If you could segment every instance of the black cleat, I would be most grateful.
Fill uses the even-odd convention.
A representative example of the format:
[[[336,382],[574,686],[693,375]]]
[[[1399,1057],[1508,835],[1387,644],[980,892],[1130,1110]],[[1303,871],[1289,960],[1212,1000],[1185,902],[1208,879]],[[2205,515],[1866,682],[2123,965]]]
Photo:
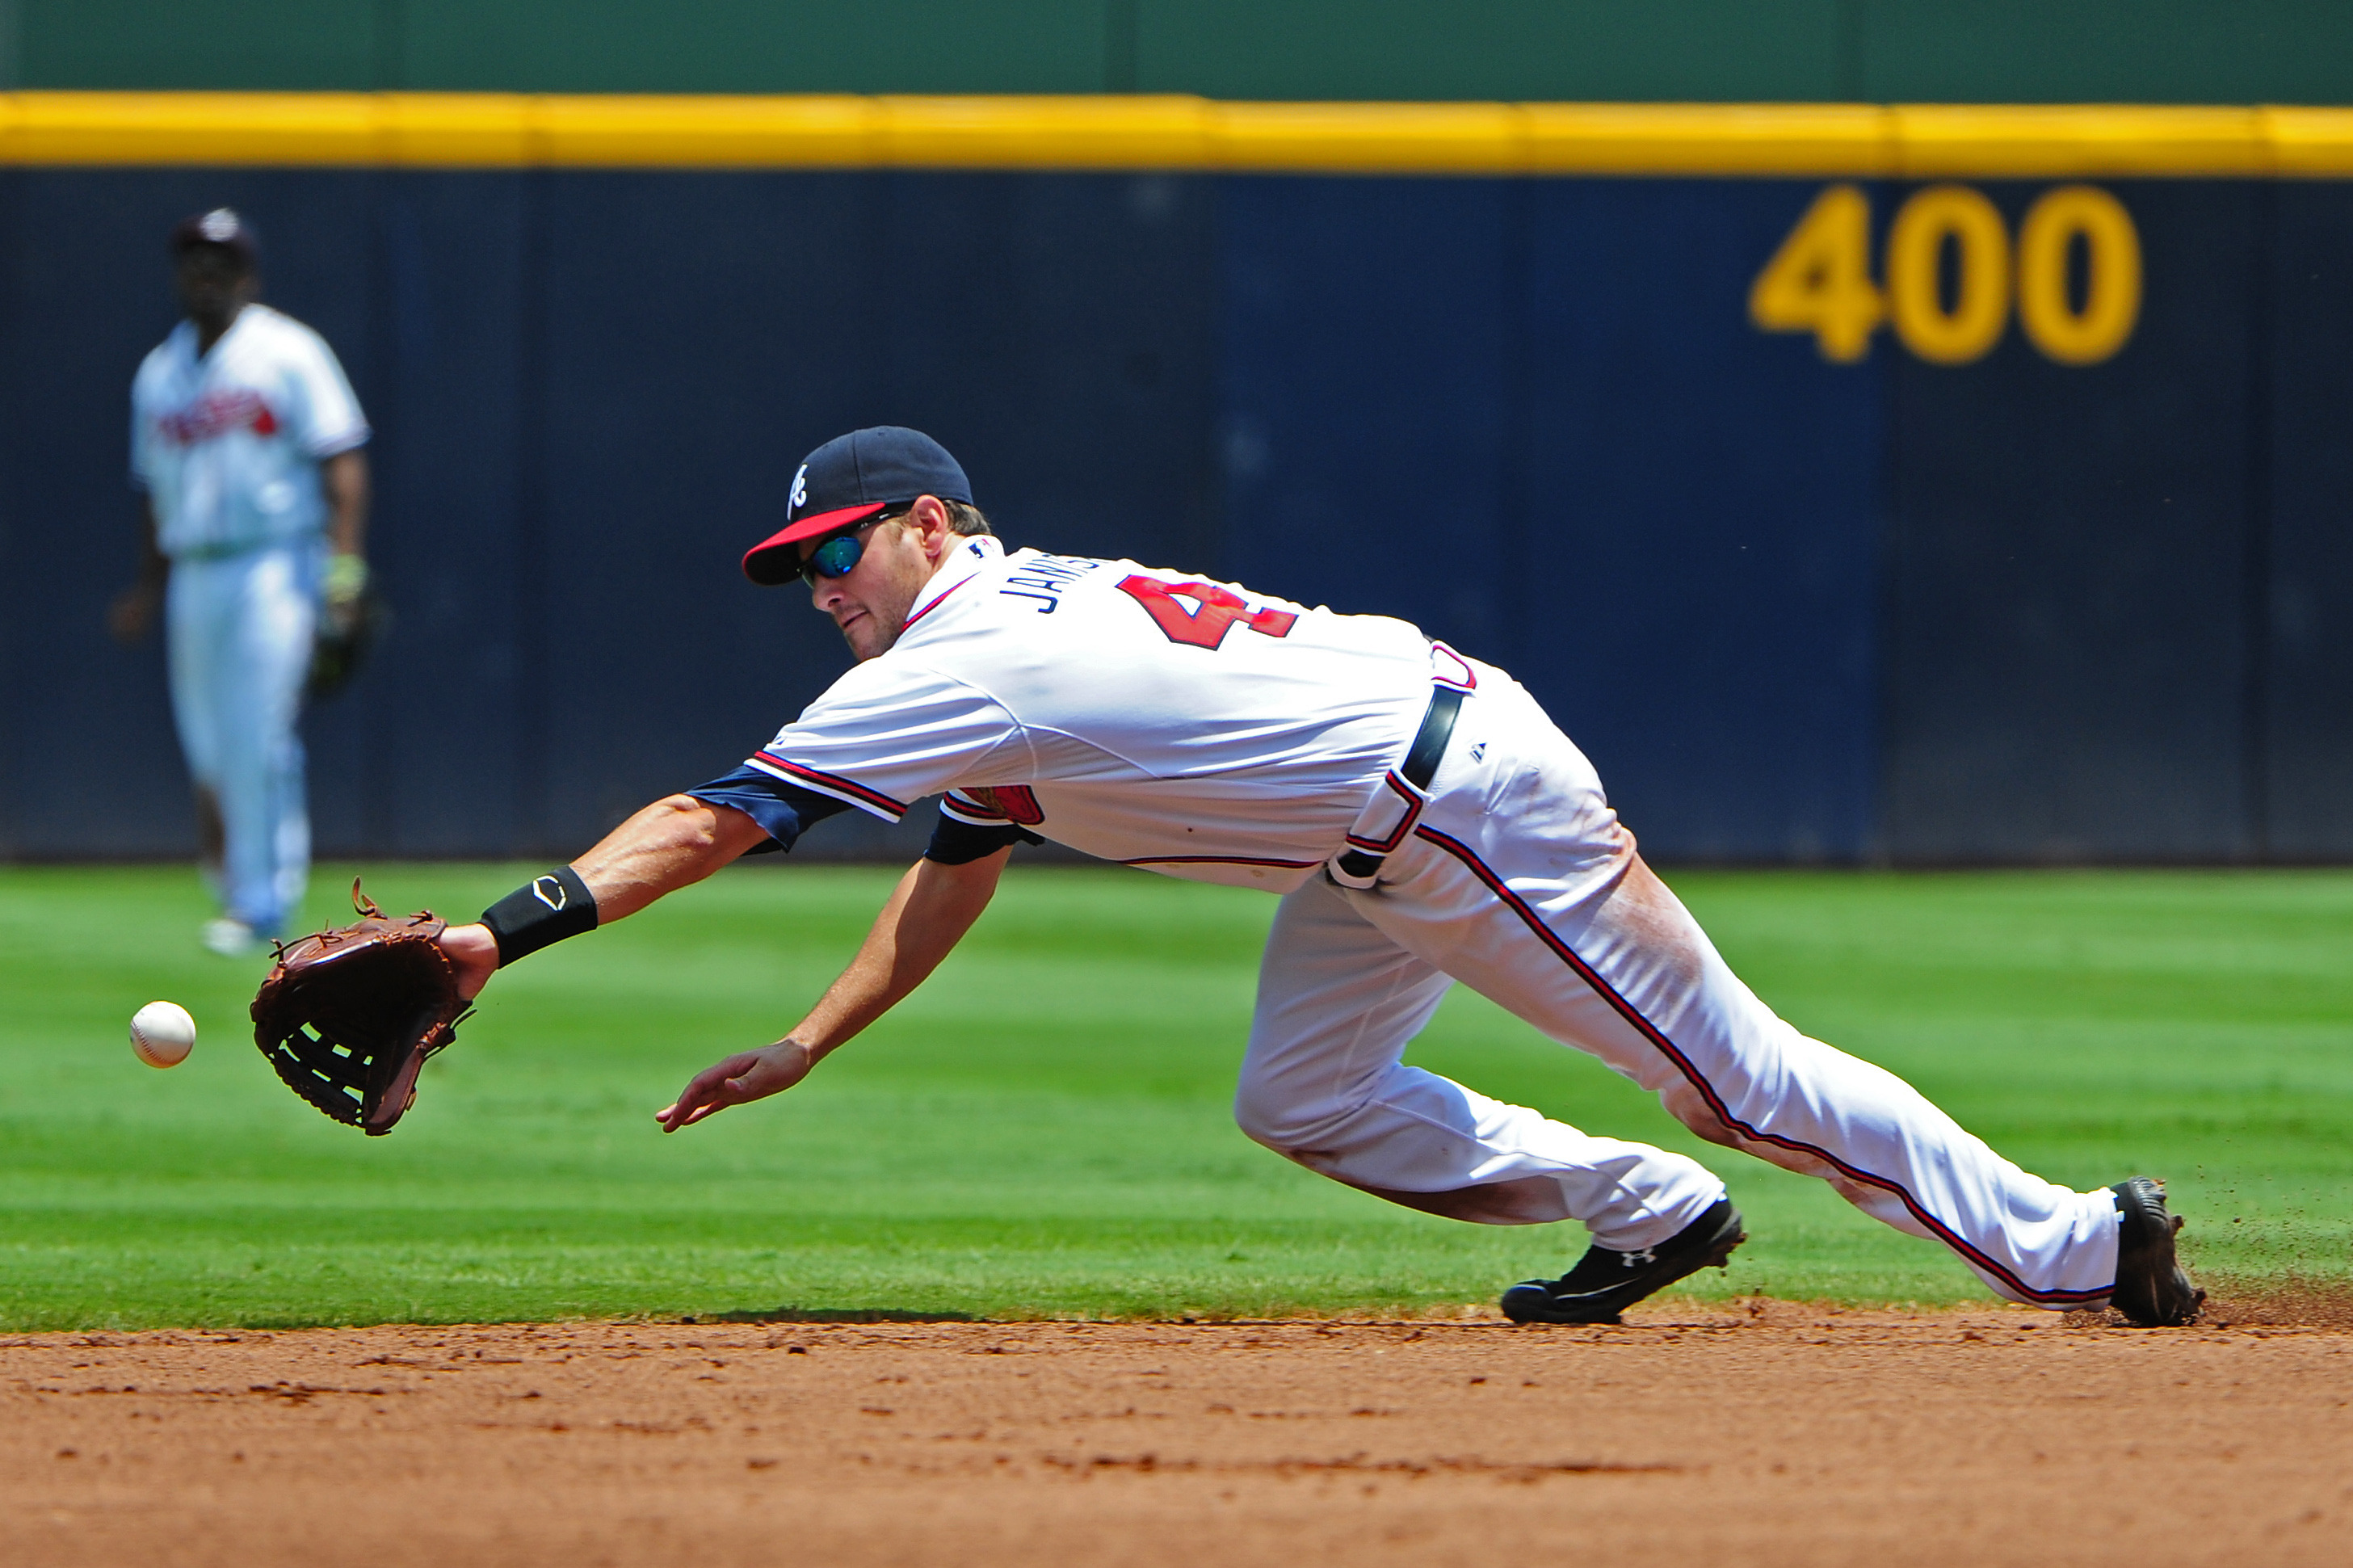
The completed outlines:
[[[1501,1307],[1508,1318],[1518,1323],[1617,1324],[1622,1309],[1704,1266],[1725,1267],[1731,1250],[1746,1239],[1739,1211],[1725,1198],[1706,1210],[1697,1221],[1669,1240],[1645,1251],[1623,1252],[1592,1246],[1567,1275],[1556,1280],[1535,1280],[1515,1285],[1502,1295]]]
[[[2109,1305],[2138,1327],[2189,1326],[2198,1319],[2206,1293],[2195,1287],[2176,1257],[2175,1235],[2185,1222],[2168,1213],[2162,1182],[2139,1176],[2114,1185],[2111,1189],[2121,1215],[2116,1281]]]

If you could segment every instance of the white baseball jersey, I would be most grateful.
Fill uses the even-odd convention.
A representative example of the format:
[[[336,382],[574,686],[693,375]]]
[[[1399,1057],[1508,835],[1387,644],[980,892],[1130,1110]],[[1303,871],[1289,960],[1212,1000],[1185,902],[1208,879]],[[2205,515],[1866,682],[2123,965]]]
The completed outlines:
[[[185,321],[142,362],[132,387],[132,478],[153,496],[160,549],[168,556],[220,555],[296,540],[322,529],[327,514],[318,467],[324,459],[365,443],[371,433],[339,363],[324,341],[309,327],[265,305],[248,304],[207,354],[197,356],[195,327]]]
[[[1382,785],[1405,753],[1430,703],[1434,678],[1467,685],[1471,667],[1401,620],[1335,614],[1129,561],[1004,552],[994,537],[966,538],[924,588],[896,645],[852,669],[749,762],[772,777],[896,821],[921,796],[946,790],[943,812],[975,826],[1017,824],[1098,857],[1193,879],[1287,892],[1356,837],[1379,845],[1416,805],[1409,791]]]

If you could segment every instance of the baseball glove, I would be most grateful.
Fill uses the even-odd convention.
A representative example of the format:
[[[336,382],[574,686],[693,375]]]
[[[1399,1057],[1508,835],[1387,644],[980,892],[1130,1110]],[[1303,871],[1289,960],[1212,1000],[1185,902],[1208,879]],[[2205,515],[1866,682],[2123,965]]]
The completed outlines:
[[[390,624],[390,611],[372,588],[363,586],[347,597],[331,598],[320,609],[305,689],[306,698],[313,703],[328,699],[338,694],[360,669]]]
[[[358,921],[278,946],[276,961],[251,1005],[258,1045],[287,1086],[324,1114],[375,1137],[387,1133],[413,1102],[419,1072],[427,1057],[455,1041],[454,1028],[471,1010],[459,995],[456,973],[438,941],[448,923],[425,911],[403,919],[390,917],[363,895],[356,879],[352,892]]]

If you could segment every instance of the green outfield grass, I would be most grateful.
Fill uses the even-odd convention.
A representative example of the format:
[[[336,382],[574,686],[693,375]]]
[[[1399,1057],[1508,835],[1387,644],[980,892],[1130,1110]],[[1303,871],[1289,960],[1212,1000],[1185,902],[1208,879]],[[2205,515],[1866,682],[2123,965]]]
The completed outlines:
[[[1234,1315],[1445,1308],[1567,1265],[1585,1242],[1577,1226],[1482,1229],[1405,1212],[1315,1178],[1247,1143],[1226,1114],[1271,898],[1111,870],[1016,869],[974,937],[925,989],[794,1094],[664,1139],[649,1115],[711,1059],[779,1033],[849,954],[892,876],[882,870],[746,866],[503,974],[395,1136],[367,1140],[295,1101],[251,1047],[244,1010],[262,966],[210,958],[194,939],[206,906],[191,872],[146,868],[0,870],[0,1327],[7,1330],[529,1319],[592,1314]],[[2353,874],[2333,873],[1705,874],[1670,877],[1754,988],[1803,1029],[1904,1074],[2021,1164],[2082,1187],[2147,1171],[2170,1178],[2194,1266],[2246,1279],[2353,1274]],[[1932,1304],[1985,1298],[1948,1255],[1862,1219],[1821,1186],[1695,1140],[1631,1086],[1458,990],[1413,1058],[1580,1126],[1686,1150],[1725,1174],[1754,1239],[1694,1292]],[[472,913],[537,867],[389,865],[370,874],[385,906]],[[137,1064],[123,1038],[129,1013],[155,997],[182,1001],[204,1030],[193,1059],[169,1073]],[[328,917],[343,868],[316,879],[311,915]]]

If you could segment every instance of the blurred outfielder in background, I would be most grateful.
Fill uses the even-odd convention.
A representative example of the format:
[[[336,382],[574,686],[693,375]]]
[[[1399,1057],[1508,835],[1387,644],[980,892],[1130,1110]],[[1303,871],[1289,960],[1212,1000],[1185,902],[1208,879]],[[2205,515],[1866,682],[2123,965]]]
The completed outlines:
[[[174,715],[194,786],[200,863],[224,910],[203,932],[211,949],[231,957],[276,934],[301,901],[311,856],[302,749],[295,725],[316,668],[339,685],[367,582],[363,544],[367,493],[366,423],[331,348],[309,327],[259,302],[259,247],[250,226],[226,207],[186,217],[170,234],[178,297],[186,319],[143,362],[132,387],[132,471],[145,498],[141,577],[114,605],[111,623],[120,640],[136,642],[164,605]]]

